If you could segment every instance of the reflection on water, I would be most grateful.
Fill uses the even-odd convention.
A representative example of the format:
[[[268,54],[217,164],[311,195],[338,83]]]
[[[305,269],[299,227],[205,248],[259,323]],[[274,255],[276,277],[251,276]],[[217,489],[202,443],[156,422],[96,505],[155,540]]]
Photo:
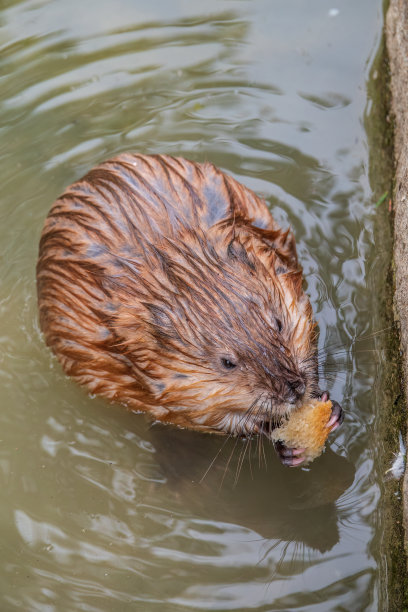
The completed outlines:
[[[376,391],[376,364],[381,359],[382,336],[371,336],[379,327],[376,280],[389,247],[372,245],[373,210],[368,175],[368,153],[362,119],[367,102],[365,84],[382,25],[380,0],[343,1],[337,9],[320,0],[303,4],[263,0],[210,0],[205,3],[126,0],[85,3],[78,0],[8,0],[0,6],[1,87],[0,92],[0,242],[2,246],[0,282],[0,481],[2,487],[0,577],[1,609],[54,610],[284,610],[378,610],[381,585],[377,567],[381,556],[376,471],[375,422],[381,408]],[[268,445],[148,425],[144,418],[91,398],[66,379],[42,342],[37,323],[34,272],[39,234],[49,207],[65,186],[85,173],[92,165],[127,149],[183,155],[199,161],[210,160],[268,199],[279,223],[294,226],[308,291],[319,323],[322,385],[348,410],[344,426],[332,436],[326,453],[306,469],[284,469]]]

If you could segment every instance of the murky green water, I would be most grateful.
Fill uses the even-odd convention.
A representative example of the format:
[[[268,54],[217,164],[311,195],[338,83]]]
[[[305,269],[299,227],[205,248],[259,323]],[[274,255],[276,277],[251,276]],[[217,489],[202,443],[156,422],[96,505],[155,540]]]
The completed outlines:
[[[354,339],[379,330],[377,294],[387,247],[374,245],[372,236],[375,212],[370,184],[364,117],[371,110],[365,87],[379,42],[382,20],[380,0],[307,1],[263,0],[152,1],[6,0],[0,4],[0,343],[0,487],[0,588],[1,610],[94,611],[155,610],[248,610],[357,611],[382,609],[384,582],[382,568],[380,493],[377,470],[378,352],[364,352]],[[307,470],[282,468],[271,449],[264,459],[255,445],[163,427],[150,427],[143,417],[89,397],[66,378],[45,347],[38,332],[34,278],[38,239],[46,212],[64,187],[106,157],[127,150],[179,154],[199,161],[209,159],[268,199],[279,222],[294,225],[310,296],[321,328],[322,382],[348,411],[345,423],[331,440],[331,448]],[[364,350],[377,347],[372,340],[364,342]]]

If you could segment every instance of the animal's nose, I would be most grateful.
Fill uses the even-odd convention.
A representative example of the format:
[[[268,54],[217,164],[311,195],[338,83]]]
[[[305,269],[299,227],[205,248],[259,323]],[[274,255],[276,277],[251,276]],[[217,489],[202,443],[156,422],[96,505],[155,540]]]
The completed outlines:
[[[289,382],[287,383],[288,387],[288,401],[293,404],[303,397],[306,389],[306,385],[302,379],[297,379],[299,380]]]

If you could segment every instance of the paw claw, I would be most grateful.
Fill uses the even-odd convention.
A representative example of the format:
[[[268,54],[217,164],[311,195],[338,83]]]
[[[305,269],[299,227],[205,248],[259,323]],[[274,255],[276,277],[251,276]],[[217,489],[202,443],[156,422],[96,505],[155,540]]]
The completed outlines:
[[[303,455],[306,449],[304,448],[290,448],[285,446],[282,442],[279,441],[275,443],[275,448],[282,464],[289,467],[294,467],[304,462],[305,458]]]

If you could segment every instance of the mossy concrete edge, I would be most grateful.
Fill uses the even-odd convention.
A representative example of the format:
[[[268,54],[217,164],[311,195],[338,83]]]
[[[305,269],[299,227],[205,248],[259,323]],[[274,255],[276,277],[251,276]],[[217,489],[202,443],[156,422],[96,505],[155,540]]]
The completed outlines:
[[[399,322],[405,397],[408,398],[408,2],[404,0],[390,0],[386,18],[386,41],[390,67],[391,109],[394,119],[394,151],[395,167],[393,200],[394,214],[394,247],[393,252],[395,291],[394,300],[395,318]],[[405,549],[408,550],[408,474],[406,469],[403,484],[403,509],[405,536]]]

